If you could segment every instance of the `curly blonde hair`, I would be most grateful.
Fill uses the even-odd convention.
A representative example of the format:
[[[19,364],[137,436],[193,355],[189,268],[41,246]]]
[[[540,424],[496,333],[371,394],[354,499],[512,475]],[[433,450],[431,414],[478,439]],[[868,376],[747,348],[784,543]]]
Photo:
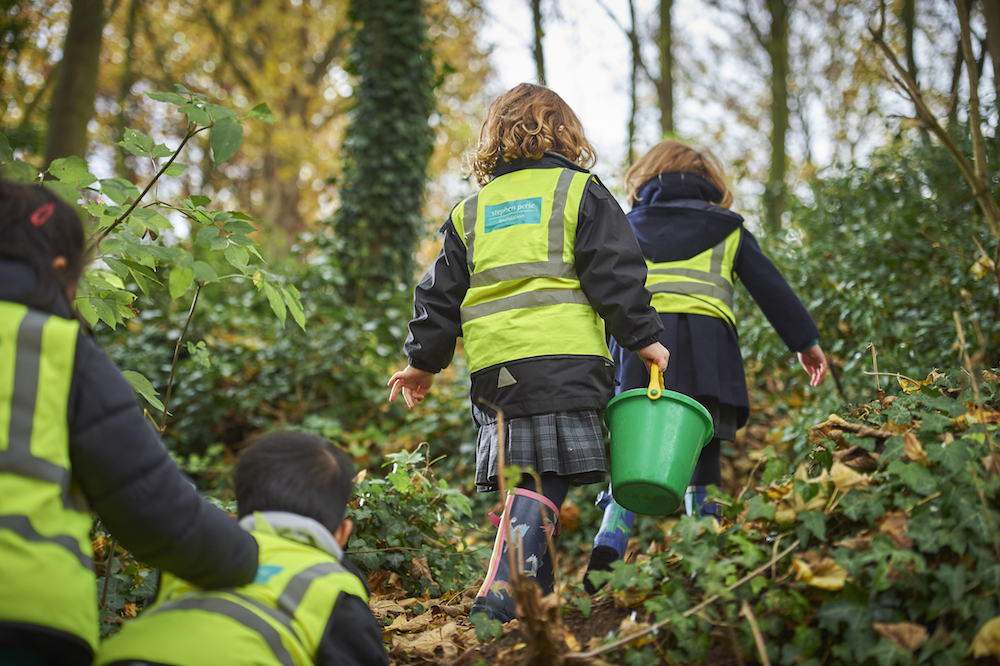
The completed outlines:
[[[538,159],[547,151],[555,152],[588,169],[596,162],[596,152],[584,135],[582,124],[569,106],[553,91],[543,86],[527,83],[522,83],[498,97],[491,105],[481,129],[478,144],[471,155],[472,169],[479,186],[485,186],[492,178],[492,172],[501,156],[506,162],[523,157]]]
[[[645,182],[662,173],[675,172],[687,172],[703,177],[721,192],[721,200],[713,203],[728,209],[733,203],[734,197],[728,185],[724,170],[720,160],[708,151],[697,151],[679,141],[665,140],[658,143],[632,165],[625,175],[625,185],[629,206],[638,200],[637,191]]]

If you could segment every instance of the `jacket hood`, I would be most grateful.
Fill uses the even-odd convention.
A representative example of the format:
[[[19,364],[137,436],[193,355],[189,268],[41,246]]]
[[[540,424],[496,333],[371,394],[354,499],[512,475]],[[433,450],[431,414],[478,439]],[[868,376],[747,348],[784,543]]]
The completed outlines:
[[[721,200],[721,193],[704,178],[688,172],[670,172],[660,174],[644,183],[637,192],[637,198],[628,217],[645,257],[656,263],[685,260],[716,245],[744,223],[742,216],[710,202]]]
[[[566,168],[586,173],[587,170],[560,154],[552,152],[545,152],[540,159],[536,160],[529,157],[522,157],[507,161],[499,158],[492,172],[493,179],[524,168]]]
[[[66,319],[75,318],[66,300],[61,294],[45,303],[33,303],[39,283],[38,277],[30,264],[7,258],[0,258],[0,301],[5,301],[25,304],[32,302],[32,306]]]

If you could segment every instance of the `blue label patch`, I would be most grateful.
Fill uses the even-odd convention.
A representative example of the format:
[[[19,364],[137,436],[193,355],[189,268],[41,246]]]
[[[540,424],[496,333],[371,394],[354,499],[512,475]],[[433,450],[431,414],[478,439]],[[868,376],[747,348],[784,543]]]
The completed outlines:
[[[495,230],[523,224],[540,224],[542,197],[533,198],[511,201],[491,206],[485,206],[485,232],[488,233]]]
[[[283,570],[283,567],[272,565],[260,565],[257,570],[256,576],[253,582],[257,584],[266,584],[271,578],[279,573]]]

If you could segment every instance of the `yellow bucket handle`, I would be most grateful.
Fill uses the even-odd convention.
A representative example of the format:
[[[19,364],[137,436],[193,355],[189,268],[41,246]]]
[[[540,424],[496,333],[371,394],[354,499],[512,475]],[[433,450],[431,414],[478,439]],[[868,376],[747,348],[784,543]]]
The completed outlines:
[[[651,376],[647,392],[647,397],[651,400],[656,400],[660,398],[662,391],[665,387],[662,373],[656,363],[652,363],[650,369]]]

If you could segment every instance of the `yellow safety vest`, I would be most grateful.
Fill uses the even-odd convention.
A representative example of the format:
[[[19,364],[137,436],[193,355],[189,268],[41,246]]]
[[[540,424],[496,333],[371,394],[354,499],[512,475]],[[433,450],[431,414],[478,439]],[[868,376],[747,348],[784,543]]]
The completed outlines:
[[[142,660],[191,666],[217,666],[221,664],[253,664],[263,666],[312,666],[335,604],[341,591],[368,600],[363,582],[326,552],[276,535],[264,521],[257,521],[259,528],[251,533],[259,544],[259,565],[255,582],[238,588],[207,591],[163,572],[157,602],[103,644],[93,666],[106,665],[117,661]]]
[[[646,287],[652,294],[651,305],[660,313],[686,313],[706,315],[723,319],[736,329],[733,309],[734,283],[734,262],[740,243],[743,229],[741,225],[718,244],[686,260],[658,263],[647,260],[647,272]]]
[[[40,626],[64,632],[81,639],[95,649],[100,639],[90,536],[92,516],[70,473],[68,403],[80,323],[7,302],[0,302],[0,623],[9,622]]]
[[[599,356],[610,359],[605,339],[604,322],[590,304],[581,287],[574,262],[574,250],[580,207],[590,174],[561,168],[519,170],[496,178],[476,194],[460,203],[452,213],[452,223],[465,244],[471,283],[460,309],[466,357],[471,373],[499,364],[538,356],[559,355]]]

